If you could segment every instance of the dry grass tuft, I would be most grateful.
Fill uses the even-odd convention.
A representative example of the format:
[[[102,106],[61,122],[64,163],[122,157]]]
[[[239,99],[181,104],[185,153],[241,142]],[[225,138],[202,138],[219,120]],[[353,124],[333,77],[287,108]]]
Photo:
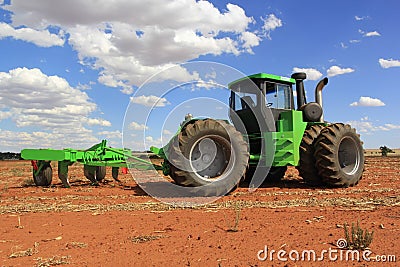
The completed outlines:
[[[70,256],[52,256],[54,257],[46,258],[42,258],[40,257],[36,259],[37,263],[36,262],[35,267],[44,267],[62,265],[71,263],[68,261],[70,258]]]
[[[66,247],[67,249],[78,248],[85,248],[89,245],[88,244],[80,242],[73,242],[75,241],[66,243]]]
[[[37,242],[35,242],[33,247],[26,250],[18,251],[12,253],[9,257],[10,258],[17,258],[31,256],[34,254],[37,254],[38,252],[39,243]]]
[[[143,243],[151,241],[156,240],[163,238],[165,238],[168,236],[158,235],[139,235],[141,236],[136,236],[128,238],[134,243]]]

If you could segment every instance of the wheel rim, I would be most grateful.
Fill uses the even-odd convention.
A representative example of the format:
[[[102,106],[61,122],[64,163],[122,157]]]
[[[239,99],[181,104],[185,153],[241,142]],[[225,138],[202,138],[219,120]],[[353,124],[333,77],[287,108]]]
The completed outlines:
[[[207,181],[213,181],[221,179],[224,177],[224,173],[229,173],[229,170],[233,167],[234,155],[231,150],[231,145],[229,141],[224,138],[220,136],[214,135],[208,135],[201,138],[195,142],[190,151],[189,157],[190,159],[190,165],[193,172],[201,179]]]
[[[349,137],[346,137],[342,139],[342,140],[339,147],[338,156],[340,166],[342,169],[342,171],[348,175],[352,175],[357,172],[358,169],[360,164],[360,153],[359,148],[357,144],[353,138]]]

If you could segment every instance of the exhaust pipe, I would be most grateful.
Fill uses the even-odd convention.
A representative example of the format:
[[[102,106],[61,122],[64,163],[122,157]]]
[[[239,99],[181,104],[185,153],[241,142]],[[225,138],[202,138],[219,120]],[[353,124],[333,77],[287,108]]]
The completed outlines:
[[[328,84],[328,78],[326,77],[320,81],[319,82],[316,87],[315,92],[315,102],[317,102],[323,109],[322,96],[322,91],[324,87]],[[323,114],[322,113],[320,120],[320,122],[324,122]]]

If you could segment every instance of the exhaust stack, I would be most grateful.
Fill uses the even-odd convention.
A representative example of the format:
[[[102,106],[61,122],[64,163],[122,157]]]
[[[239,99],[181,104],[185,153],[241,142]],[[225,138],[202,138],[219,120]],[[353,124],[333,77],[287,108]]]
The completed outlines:
[[[319,82],[316,87],[315,92],[315,102],[317,102],[323,109],[322,96],[322,91],[324,87],[328,84],[328,78],[326,77],[320,81]],[[320,118],[320,122],[324,122],[323,113]]]

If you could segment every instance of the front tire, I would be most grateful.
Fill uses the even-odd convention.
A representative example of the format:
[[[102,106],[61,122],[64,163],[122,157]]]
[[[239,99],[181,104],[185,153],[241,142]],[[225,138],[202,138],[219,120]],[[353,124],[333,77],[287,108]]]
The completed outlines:
[[[226,194],[236,185],[237,185],[244,174],[248,163],[249,156],[247,144],[240,133],[231,125],[223,121],[218,121],[210,119],[196,121],[184,127],[178,135],[171,141],[168,151],[168,157],[171,167],[171,177],[178,185],[196,187],[205,186],[203,194],[209,196]]]
[[[316,159],[316,166],[319,171],[318,173],[324,182],[332,186],[341,187],[347,187],[356,185],[359,181],[361,179],[364,167],[364,156],[362,143],[355,129],[351,128],[351,126],[340,123],[336,123],[326,127],[322,130],[317,140],[316,145],[315,157]]]

